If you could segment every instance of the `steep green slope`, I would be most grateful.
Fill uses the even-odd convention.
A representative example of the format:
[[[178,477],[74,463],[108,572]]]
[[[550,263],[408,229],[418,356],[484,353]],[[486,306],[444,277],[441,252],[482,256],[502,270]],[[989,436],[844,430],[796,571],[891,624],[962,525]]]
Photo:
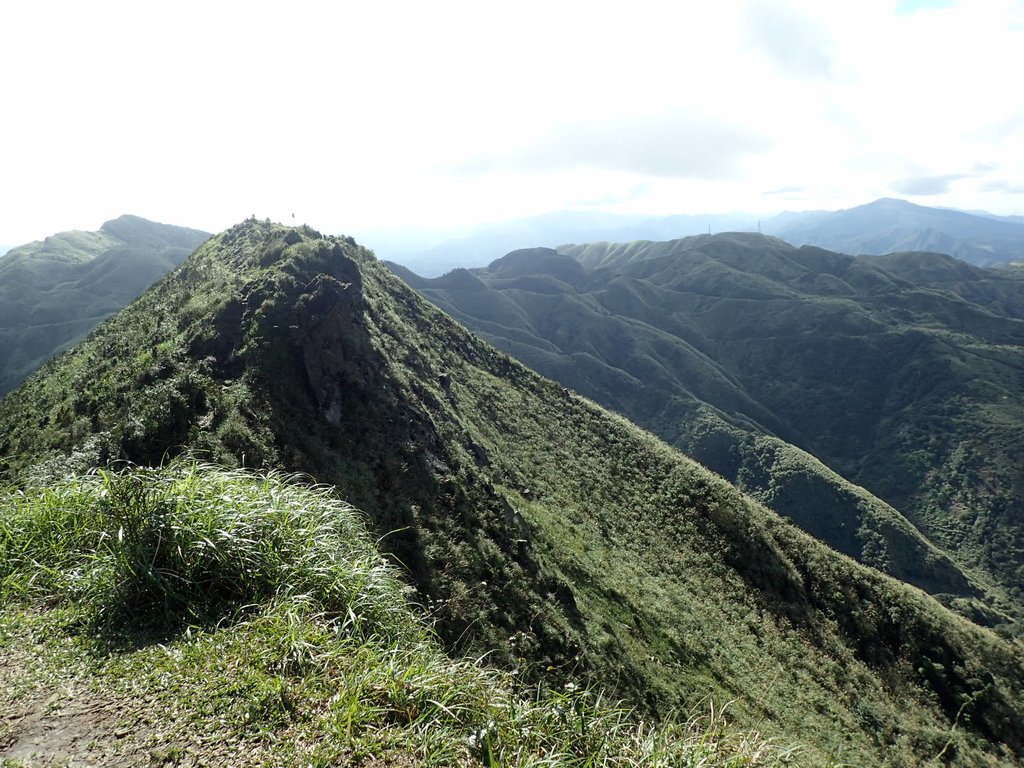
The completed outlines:
[[[403,273],[426,296],[490,340],[538,370],[623,413],[693,455],[836,548],[937,594],[979,620],[999,624],[1024,613],[1024,514],[1017,457],[1024,448],[1024,358],[1024,283],[1010,270],[983,270],[943,256],[919,254],[861,260],[756,235],[719,235],[661,243],[598,244],[565,247],[542,258],[514,253],[485,270],[461,271],[430,281]],[[566,282],[570,259],[585,267]],[[824,469],[814,455],[853,484]],[[974,600],[985,591],[987,608]]]
[[[250,221],[212,239],[176,271],[0,402],[0,453],[7,478],[41,479],[116,457],[149,463],[187,447],[224,461],[308,471],[366,512],[387,548],[397,554],[450,648],[488,649],[488,658],[537,679],[595,681],[656,714],[704,700],[729,701],[736,723],[807,745],[807,765],[838,758],[861,765],[907,765],[934,759],[961,765],[1011,764],[1024,755],[1018,724],[1024,716],[1024,665],[1020,646],[961,619],[927,596],[833,552],[652,436],[527,369],[480,341],[418,296],[350,240]]]
[[[210,234],[185,228],[153,223],[134,216],[123,216],[104,224],[98,232],[65,232],[11,250],[0,259],[0,395],[14,387],[29,373],[63,347],[80,339],[98,323],[130,302],[158,278],[182,262]]]

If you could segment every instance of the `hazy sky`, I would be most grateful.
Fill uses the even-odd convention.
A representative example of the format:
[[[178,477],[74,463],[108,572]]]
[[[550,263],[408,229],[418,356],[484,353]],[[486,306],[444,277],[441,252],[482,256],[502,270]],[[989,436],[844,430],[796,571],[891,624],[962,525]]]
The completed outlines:
[[[709,2],[385,2],[53,2],[28,0],[0,6],[0,243],[17,244],[68,228],[91,229],[123,213],[215,231],[251,215],[307,223],[332,234],[375,227],[452,226],[568,208],[591,208],[657,214],[851,207],[882,196],[1005,214],[1024,214],[1024,0],[860,0],[856,2],[723,1]]]

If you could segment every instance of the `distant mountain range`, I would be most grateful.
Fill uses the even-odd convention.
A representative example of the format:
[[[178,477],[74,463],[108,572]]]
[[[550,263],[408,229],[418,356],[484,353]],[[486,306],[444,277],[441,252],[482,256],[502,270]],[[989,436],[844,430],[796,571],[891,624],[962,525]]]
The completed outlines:
[[[419,233],[417,237],[399,239],[394,232],[370,231],[359,234],[360,240],[373,249],[378,257],[399,263],[424,276],[437,276],[454,268],[482,266],[512,250],[537,246],[553,247],[563,244],[604,240],[625,241],[644,239],[664,240],[701,232],[756,229],[758,219],[747,214],[680,215],[657,217],[616,214],[598,211],[557,211],[530,217],[491,224],[460,235],[441,235],[427,232]]]
[[[865,205],[835,212],[785,213],[765,222],[764,231],[778,236],[795,245],[809,244],[852,255],[880,255],[897,252],[922,251],[947,254],[969,263],[985,266],[1024,259],[1024,221],[1019,217],[1003,217],[921,206],[897,199],[881,199]]]
[[[660,242],[608,243],[515,251],[479,270],[455,270],[440,278],[422,279],[396,265],[399,274],[448,313],[526,364],[617,411],[681,448],[838,550],[927,589],[981,622],[1000,624],[1024,617],[1024,481],[1018,468],[1024,451],[1024,274],[977,267],[943,255],[914,253],[875,257],[851,257],[758,234],[726,234]]]
[[[127,304],[179,263],[210,235],[197,230],[155,223],[136,217],[126,215],[106,223],[96,232],[70,231],[12,249],[0,258],[0,395],[17,385],[25,376],[62,348],[84,337],[95,325]]]
[[[423,232],[418,240],[398,241],[393,233],[367,232],[361,237],[381,258],[402,264],[421,276],[433,277],[458,267],[480,267],[513,250],[529,247],[556,247],[566,244],[599,242],[662,241],[694,235],[734,231],[771,233],[795,245],[816,245],[839,253],[879,255],[903,251],[924,251],[944,253],[974,264],[989,265],[1024,259],[1024,220],[1020,217],[998,217],[990,214],[924,207],[900,200],[884,199],[842,211],[789,212],[763,218],[751,213],[680,215],[660,217],[630,216],[592,211],[562,211],[490,225],[454,238]]]
[[[759,221],[754,214],[686,215],[649,217],[573,211],[559,212],[493,225],[451,240],[434,233],[366,232],[365,241],[381,258],[394,260],[421,276],[437,276],[453,268],[482,266],[511,251],[527,247],[593,242],[664,241],[708,232],[762,230],[794,244],[811,244],[850,254],[919,251],[943,252],[974,264],[1024,263],[1024,219],[925,207],[898,200],[881,200],[845,211],[786,213]],[[53,354],[86,334],[94,325],[125,304],[185,258],[208,234],[197,230],[153,223],[131,215],[105,223],[98,232],[67,232],[12,249],[0,258],[0,396]]]

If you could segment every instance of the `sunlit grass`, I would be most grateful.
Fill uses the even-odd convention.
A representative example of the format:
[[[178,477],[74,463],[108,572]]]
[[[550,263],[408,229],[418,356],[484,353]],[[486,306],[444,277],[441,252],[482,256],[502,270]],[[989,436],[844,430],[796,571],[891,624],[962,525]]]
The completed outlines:
[[[557,689],[523,683],[516,675],[487,667],[482,659],[452,659],[444,653],[410,599],[408,589],[368,536],[359,513],[325,489],[275,474],[258,475],[181,461],[164,468],[95,473],[40,490],[10,493],[0,500],[0,597],[6,606],[0,642],[32,645],[54,670],[89,669],[95,691],[140,698],[140,706],[172,713],[158,739],[162,750],[191,741],[235,744],[241,763],[294,762],[313,765],[350,764],[369,757],[421,765],[550,766],[687,766],[796,764],[798,754],[756,734],[733,731],[712,705],[689,717],[652,724],[598,692],[569,684]],[[80,637],[69,645],[37,642],[57,633]]]
[[[16,493],[6,498],[0,528],[0,568],[6,597],[54,594],[74,601],[103,621],[195,621],[273,598],[315,602],[323,612],[346,621],[373,619],[375,631],[396,632],[405,625],[391,614],[404,588],[369,539],[359,512],[334,498],[329,490],[299,484],[274,474],[259,477],[180,462],[164,470],[137,469],[123,473],[99,472],[41,490]]]

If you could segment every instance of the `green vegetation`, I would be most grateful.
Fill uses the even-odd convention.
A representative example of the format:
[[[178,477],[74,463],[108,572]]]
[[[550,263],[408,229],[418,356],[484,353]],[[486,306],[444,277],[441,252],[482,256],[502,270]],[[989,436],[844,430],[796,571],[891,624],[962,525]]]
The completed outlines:
[[[875,258],[854,258],[751,234],[730,234],[667,242],[601,243],[511,254],[486,268],[425,281],[402,271],[403,276],[441,308],[535,369],[625,415],[669,441],[838,550],[929,591],[975,620],[1014,633],[1024,613],[1024,492],[1018,463],[1024,448],[1024,281],[1012,270],[985,270],[936,254],[900,254]]]
[[[0,499],[0,648],[14,660],[0,671],[2,709],[18,714],[62,684],[78,687],[93,706],[93,722],[66,716],[55,740],[68,742],[99,724],[101,733],[77,755],[61,754],[51,743],[38,745],[37,757],[95,759],[132,765],[148,756],[155,764],[316,765],[363,764],[549,766],[792,765],[798,754],[756,736],[729,730],[717,713],[655,728],[597,695],[570,685],[558,690],[530,687],[514,676],[445,655],[424,622],[407,603],[407,588],[373,545],[358,514],[327,491],[279,478],[178,462],[166,468],[86,476]],[[0,723],[0,754],[32,756],[14,721]]]
[[[387,590],[396,586],[379,572],[385,567],[378,552],[368,543],[362,523],[352,509],[332,501],[326,490],[301,488],[269,475],[258,482],[243,475],[174,467],[166,471],[138,469],[118,476],[104,471],[36,491],[7,495],[0,537],[4,598],[43,599],[59,595],[100,623],[112,626],[150,621],[157,626],[212,620],[250,604],[279,600],[295,603],[308,602],[333,617],[359,616],[373,624],[375,632],[396,635],[404,622],[386,614],[397,602]]]
[[[14,248],[0,257],[0,396],[14,387],[26,376],[61,349],[81,339],[97,324],[135,298],[157,279],[179,264],[209,235],[195,230],[153,223],[134,216],[123,216],[104,224],[98,232],[75,231],[56,234],[41,241]]]
[[[571,683],[629,703],[644,720],[671,724],[675,714],[726,701],[735,726],[783,744],[801,744],[800,763],[1011,765],[1024,755],[1018,723],[1024,718],[1022,646],[957,616],[921,592],[837,554],[656,438],[533,372],[473,336],[413,292],[351,240],[249,220],[212,239],[174,272],[0,402],[0,470],[5,481],[24,492],[60,484],[60,478],[119,459],[150,465],[189,451],[226,465],[276,467],[313,476],[363,511],[383,550],[399,563],[448,655],[480,657],[528,701],[537,690],[566,694]],[[130,589],[144,598],[133,613],[233,632],[254,620],[235,606],[263,600],[286,567],[239,585],[231,569],[248,554],[208,562],[184,584],[165,579],[174,592]],[[300,707],[302,713],[325,711],[323,704]],[[224,702],[207,689],[204,700]]]

